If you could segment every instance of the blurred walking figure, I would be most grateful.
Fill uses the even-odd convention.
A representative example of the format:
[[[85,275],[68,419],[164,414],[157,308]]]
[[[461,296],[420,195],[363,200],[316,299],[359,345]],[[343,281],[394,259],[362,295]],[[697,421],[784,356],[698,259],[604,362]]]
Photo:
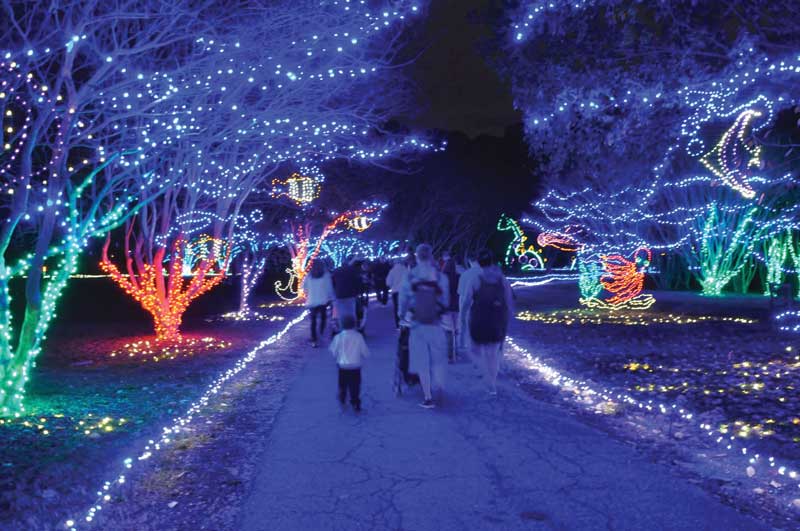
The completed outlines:
[[[310,309],[311,331],[311,340],[313,348],[318,346],[318,339],[324,332],[326,324],[327,310],[328,305],[333,301],[335,296],[332,281],[323,262],[318,260],[313,263],[310,274],[304,279],[303,286],[303,290],[306,294],[306,307]],[[319,321],[319,329],[316,328]]]
[[[388,305],[389,291],[389,287],[387,281],[391,266],[387,260],[383,259],[379,259],[378,261],[372,264],[372,280],[378,301],[384,306]]]
[[[449,256],[443,266],[442,272],[448,279],[449,292],[448,296],[449,300],[449,304],[445,312],[442,317],[442,323],[446,334],[447,342],[448,361],[453,364],[457,356],[456,342],[459,325],[459,305],[458,288],[460,275],[457,271],[457,267],[456,260]]]
[[[478,255],[478,263],[481,269],[480,275],[473,277],[465,287],[464,302],[469,305],[469,331],[475,353],[485,360],[486,375],[490,394],[497,395],[496,383],[502,352],[503,343],[507,334],[508,325],[513,315],[511,287],[494,261],[491,251],[485,250]]]
[[[348,393],[355,412],[361,412],[360,388],[361,384],[361,369],[364,359],[369,356],[369,351],[362,334],[355,330],[356,321],[352,315],[341,316],[340,323],[343,330],[335,336],[330,346],[330,350],[336,360],[338,368],[338,398],[341,404],[345,405]]]
[[[347,264],[341,267],[333,272],[333,281],[335,296],[334,311],[338,325],[338,329],[342,330],[341,320],[344,316],[351,315],[357,324],[357,299],[361,296],[363,289],[361,277],[361,269],[357,264],[355,258],[351,257]]]
[[[398,258],[387,275],[386,282],[391,292],[392,303],[393,301],[395,324],[396,328],[400,328],[399,300],[399,296],[409,271],[409,269],[404,260]]]
[[[399,303],[400,315],[410,322],[409,355],[409,371],[419,376],[425,399],[420,405],[425,408],[434,408],[433,391],[441,392],[443,388],[447,363],[447,349],[445,333],[441,325],[441,317],[449,305],[449,289],[447,277],[440,272],[433,260],[432,247],[427,244],[421,244],[416,249],[417,266],[411,269],[401,291]]]
[[[473,252],[467,255],[467,264],[469,268],[460,275],[458,284],[457,293],[459,297],[459,316],[458,351],[465,353],[470,353],[472,349],[472,343],[469,332],[469,315],[472,298],[466,296],[468,288],[472,286],[482,271],[477,259],[477,254]]]

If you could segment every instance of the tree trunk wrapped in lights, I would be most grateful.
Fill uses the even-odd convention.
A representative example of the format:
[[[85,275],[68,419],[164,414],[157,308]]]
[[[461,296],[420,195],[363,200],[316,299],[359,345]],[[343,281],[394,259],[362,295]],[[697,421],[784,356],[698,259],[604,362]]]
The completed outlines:
[[[291,264],[287,271],[289,278],[286,282],[279,281],[275,282],[276,293],[285,300],[305,299],[305,295],[302,288],[305,278],[320,254],[323,244],[329,236],[342,230],[351,229],[360,232],[368,229],[378,218],[386,205],[375,204],[343,213],[326,224],[317,238],[312,243],[312,234],[313,222],[291,223],[291,231],[292,237],[286,245],[291,257]]]
[[[224,278],[230,254],[220,260],[213,254],[202,260],[191,270],[191,275],[187,278],[183,271],[184,249],[187,243],[183,236],[179,236],[173,243],[169,264],[166,269],[162,265],[165,259],[166,249],[162,247],[155,252],[153,263],[146,263],[141,254],[132,259],[126,259],[126,268],[127,274],[123,274],[110,260],[108,254],[110,238],[105,243],[100,267],[106,273],[130,296],[134,298],[153,318],[157,342],[164,343],[181,342],[180,328],[184,313],[192,302],[221,283]],[[126,238],[130,239],[130,230]]]
[[[268,253],[274,249],[284,245],[284,238],[277,238],[271,234],[260,234],[254,231],[246,231],[235,236],[238,242],[235,246],[241,256],[240,271],[240,295],[239,310],[232,316],[238,320],[244,320],[263,317],[256,311],[250,306],[252,292],[260,280],[266,268]]]
[[[169,82],[131,75],[130,66],[146,64],[159,71],[169,54],[169,70],[180,68],[186,63],[164,51],[190,48],[203,15],[202,9],[188,9],[188,2],[151,0],[137,6],[137,16],[131,16],[131,1],[111,0],[99,3],[62,2],[56,10],[49,2],[5,2],[0,9],[3,42],[20,52],[7,52],[0,60],[0,205],[6,216],[0,234],[0,416],[22,414],[25,385],[52,322],[59,299],[90,240],[122,224],[153,196],[142,194],[141,186],[158,195],[169,182],[153,183],[153,173],[147,169],[152,163],[150,146],[141,143],[137,135],[155,101],[165,93]],[[9,284],[18,280],[25,283],[21,315],[12,315]],[[127,103],[136,99],[137,110]],[[114,32],[104,22],[113,21]]]
[[[104,246],[100,266],[127,294],[133,298],[152,316],[157,343],[165,346],[181,342],[180,328],[184,313],[193,302],[220,284],[227,273],[234,247],[231,243],[237,230],[247,230],[250,219],[239,214],[241,206],[250,189],[259,179],[258,174],[242,175],[238,174],[218,175],[219,184],[228,190],[227,195],[210,194],[207,188],[202,189],[193,185],[203,170],[201,165],[194,164],[196,151],[184,149],[175,151],[171,163],[185,167],[180,181],[163,195],[143,208],[137,217],[126,224],[120,261],[125,264],[121,269],[112,260],[110,235]],[[233,188],[233,182],[242,182],[243,188]]]

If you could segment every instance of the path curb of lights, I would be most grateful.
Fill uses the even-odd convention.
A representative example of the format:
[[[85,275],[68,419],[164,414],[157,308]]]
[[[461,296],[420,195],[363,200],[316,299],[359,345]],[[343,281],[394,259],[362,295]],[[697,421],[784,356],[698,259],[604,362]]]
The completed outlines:
[[[226,370],[211,382],[199,399],[193,402],[182,416],[174,418],[171,425],[162,427],[160,436],[150,440],[136,458],[128,457],[123,460],[123,471],[115,479],[105,482],[97,492],[97,498],[95,502],[86,512],[80,524],[73,519],[69,519],[58,527],[65,528],[71,531],[77,531],[78,525],[83,525],[85,529],[90,526],[97,514],[111,498],[112,489],[117,488],[125,483],[127,470],[131,469],[136,462],[145,461],[174,441],[175,437],[200,414],[214,396],[218,394],[226,382],[241,372],[267,347],[277,342],[295,326],[306,318],[308,311],[304,310],[300,315],[291,321],[280,331],[262,341],[242,358],[232,367]]]
[[[578,390],[590,395],[595,395],[605,401],[615,401],[627,404],[649,412],[657,412],[663,415],[672,414],[678,414],[683,420],[692,424],[733,455],[739,453],[749,457],[745,472],[748,477],[756,477],[756,466],[766,462],[772,468],[777,470],[777,474],[795,482],[796,489],[800,489],[800,472],[781,464],[772,456],[762,456],[758,453],[751,453],[749,448],[736,444],[734,435],[727,439],[713,431],[709,425],[697,421],[694,414],[676,404],[665,404],[650,400],[644,402],[636,399],[626,394],[604,388],[597,389],[590,386],[587,381],[565,375],[556,369],[546,364],[542,360],[520,345],[510,337],[505,340],[511,347],[525,359],[527,367],[538,372],[547,383],[557,388]]]

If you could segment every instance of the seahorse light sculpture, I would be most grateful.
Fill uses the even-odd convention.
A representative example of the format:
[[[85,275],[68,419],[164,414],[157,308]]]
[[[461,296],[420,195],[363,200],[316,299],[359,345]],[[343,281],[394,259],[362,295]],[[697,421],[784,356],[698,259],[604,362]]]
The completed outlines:
[[[506,249],[505,262],[506,266],[511,266],[515,259],[520,265],[522,270],[528,271],[539,269],[544,269],[544,261],[539,253],[537,253],[533,245],[527,246],[526,243],[528,239],[518,222],[503,214],[498,222],[497,227],[497,231],[511,231],[514,237]]]

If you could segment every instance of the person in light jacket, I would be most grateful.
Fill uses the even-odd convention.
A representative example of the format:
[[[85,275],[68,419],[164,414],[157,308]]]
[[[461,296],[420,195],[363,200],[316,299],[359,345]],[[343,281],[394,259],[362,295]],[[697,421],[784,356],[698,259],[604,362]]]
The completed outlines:
[[[361,382],[361,369],[364,359],[369,356],[369,351],[362,334],[355,330],[355,319],[350,315],[346,315],[341,318],[342,331],[335,336],[330,346],[330,351],[336,360],[338,368],[338,396],[341,406],[345,405],[348,393],[354,410],[358,414],[361,410],[360,390]]]
[[[403,285],[408,274],[409,269],[404,260],[398,259],[390,270],[386,279],[386,282],[391,292],[391,296],[394,310],[395,324],[396,328],[399,328],[400,324],[399,305],[399,296]]]
[[[313,263],[310,274],[304,279],[303,286],[303,290],[306,295],[306,305],[309,309],[310,313],[311,329],[311,342],[313,347],[318,347],[318,338],[323,335],[326,324],[327,312],[327,308],[335,296],[331,278],[327,271],[323,262],[318,260]],[[316,328],[319,321],[319,330]]]

